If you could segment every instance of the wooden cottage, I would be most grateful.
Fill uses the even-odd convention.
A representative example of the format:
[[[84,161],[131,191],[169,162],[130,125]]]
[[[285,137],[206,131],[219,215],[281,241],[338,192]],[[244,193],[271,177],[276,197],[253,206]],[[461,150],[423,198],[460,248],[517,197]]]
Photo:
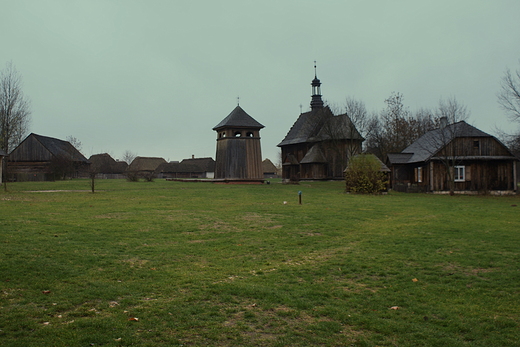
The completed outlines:
[[[179,162],[162,163],[157,169],[158,177],[163,178],[214,178],[215,162],[211,157],[197,158],[192,157],[191,159],[185,159]]]
[[[68,177],[79,177],[88,171],[90,163],[73,145],[66,141],[31,133],[28,137],[21,142],[9,155],[8,164],[8,172],[9,178],[18,181],[37,181],[61,179]]]
[[[259,132],[264,126],[258,122],[249,115],[238,105],[229,115],[213,128],[217,133],[217,141],[215,174],[215,178],[220,179],[249,180],[263,180],[260,136]]]
[[[3,172],[4,158],[6,155],[6,153],[2,150],[0,148],[0,185],[2,184],[3,180]]]
[[[278,178],[279,176],[277,167],[267,158],[262,161],[262,169],[264,178]]]
[[[128,166],[127,162],[118,161],[114,160],[110,155],[106,153],[98,154],[93,155],[88,159],[91,163],[91,172],[96,173],[96,178],[108,179],[119,178],[123,178]]]
[[[517,192],[516,158],[507,147],[494,137],[466,123],[461,121],[426,133],[400,153],[388,155],[387,162],[391,169],[391,188],[398,191],[415,192],[449,192],[466,193],[489,192],[499,194]]]
[[[324,106],[320,89],[321,83],[316,75],[312,83],[311,111],[300,114],[298,118],[282,141],[278,145],[282,152],[282,178],[291,180],[310,179],[344,179],[343,173],[347,165],[350,156],[360,153],[362,144],[364,140],[351,121],[347,114],[335,116],[328,106]]]

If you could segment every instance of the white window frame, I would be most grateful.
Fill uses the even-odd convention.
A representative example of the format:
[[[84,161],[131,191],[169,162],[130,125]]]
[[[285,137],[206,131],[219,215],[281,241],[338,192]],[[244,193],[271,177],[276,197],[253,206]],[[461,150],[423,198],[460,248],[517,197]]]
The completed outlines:
[[[465,166],[461,165],[462,166],[454,166],[454,181],[457,182],[464,182],[465,180]]]
[[[422,167],[418,167],[417,170],[417,181],[418,183],[422,183]]]

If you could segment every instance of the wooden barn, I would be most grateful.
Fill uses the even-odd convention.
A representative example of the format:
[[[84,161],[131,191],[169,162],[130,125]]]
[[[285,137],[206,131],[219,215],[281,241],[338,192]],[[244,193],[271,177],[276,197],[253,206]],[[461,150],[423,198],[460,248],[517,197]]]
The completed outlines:
[[[8,160],[8,178],[18,181],[40,181],[79,177],[83,175],[88,171],[90,163],[77,149],[68,142],[54,138],[43,136],[32,133],[21,142],[10,154]]]
[[[517,188],[516,158],[507,147],[494,137],[462,121],[428,132],[400,153],[388,155],[387,162],[392,171],[391,176],[391,188],[398,191],[413,192],[485,193],[504,194],[516,192]]]
[[[158,178],[207,178],[211,179],[214,178],[215,162],[212,157],[198,158],[193,157],[190,159],[185,159],[179,162],[162,163],[157,169]]]
[[[114,160],[110,155],[106,153],[98,154],[93,155],[88,159],[91,163],[91,172],[96,173],[96,178],[107,179],[118,179],[123,178],[128,166],[127,162],[118,161]]]
[[[324,106],[320,88],[322,82],[315,76],[312,84],[311,110],[300,115],[283,140],[278,144],[282,152],[282,178],[290,180],[311,179],[344,179],[343,173],[347,165],[350,156],[360,153],[362,144],[364,140],[355,127],[347,114],[335,116],[328,106]]]
[[[260,130],[264,126],[258,122],[249,115],[238,105],[229,115],[213,128],[217,133],[217,141],[215,174],[215,178],[220,179],[249,180],[255,180],[260,182],[263,178],[261,153]]]
[[[6,153],[2,150],[0,148],[0,185],[2,184],[3,176],[3,172],[4,158],[6,155]]]

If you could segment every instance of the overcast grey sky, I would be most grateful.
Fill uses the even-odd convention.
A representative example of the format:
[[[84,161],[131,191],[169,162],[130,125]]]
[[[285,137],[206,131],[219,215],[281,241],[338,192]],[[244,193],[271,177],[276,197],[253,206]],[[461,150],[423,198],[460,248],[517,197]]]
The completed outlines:
[[[255,1],[241,0],[148,1],[0,0],[0,67],[4,69],[6,61],[12,61],[23,77],[25,94],[32,100],[31,132],[62,139],[72,135],[82,142],[85,156],[106,152],[119,159],[124,151],[129,150],[141,156],[159,156],[171,161],[191,157],[215,157],[215,132],[211,129],[236,107],[238,95],[242,109],[266,127],[261,130],[262,154],[276,162],[279,152],[277,146],[301,112],[309,109],[311,89],[310,83],[314,76],[313,61],[317,60],[324,100],[340,106],[348,96],[364,101],[368,110],[378,111],[384,107],[384,100],[394,91],[404,94],[404,102],[413,111],[421,107],[435,107],[440,98],[454,97],[471,111],[469,122],[484,131],[492,133],[495,125],[505,128],[512,126],[497,103],[500,79],[507,68],[520,69],[520,0],[352,0],[348,1],[272,0]]]

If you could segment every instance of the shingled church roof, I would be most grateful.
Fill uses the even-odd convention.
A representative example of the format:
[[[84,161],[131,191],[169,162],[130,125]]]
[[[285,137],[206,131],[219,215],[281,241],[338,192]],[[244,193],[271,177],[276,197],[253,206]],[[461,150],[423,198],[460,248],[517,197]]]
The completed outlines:
[[[349,117],[345,114],[334,116],[328,105],[327,107],[312,110],[301,114],[291,128],[284,139],[277,145],[280,147],[286,145],[309,142],[313,142],[324,141],[333,139],[338,140],[364,140],[353,124]]]

